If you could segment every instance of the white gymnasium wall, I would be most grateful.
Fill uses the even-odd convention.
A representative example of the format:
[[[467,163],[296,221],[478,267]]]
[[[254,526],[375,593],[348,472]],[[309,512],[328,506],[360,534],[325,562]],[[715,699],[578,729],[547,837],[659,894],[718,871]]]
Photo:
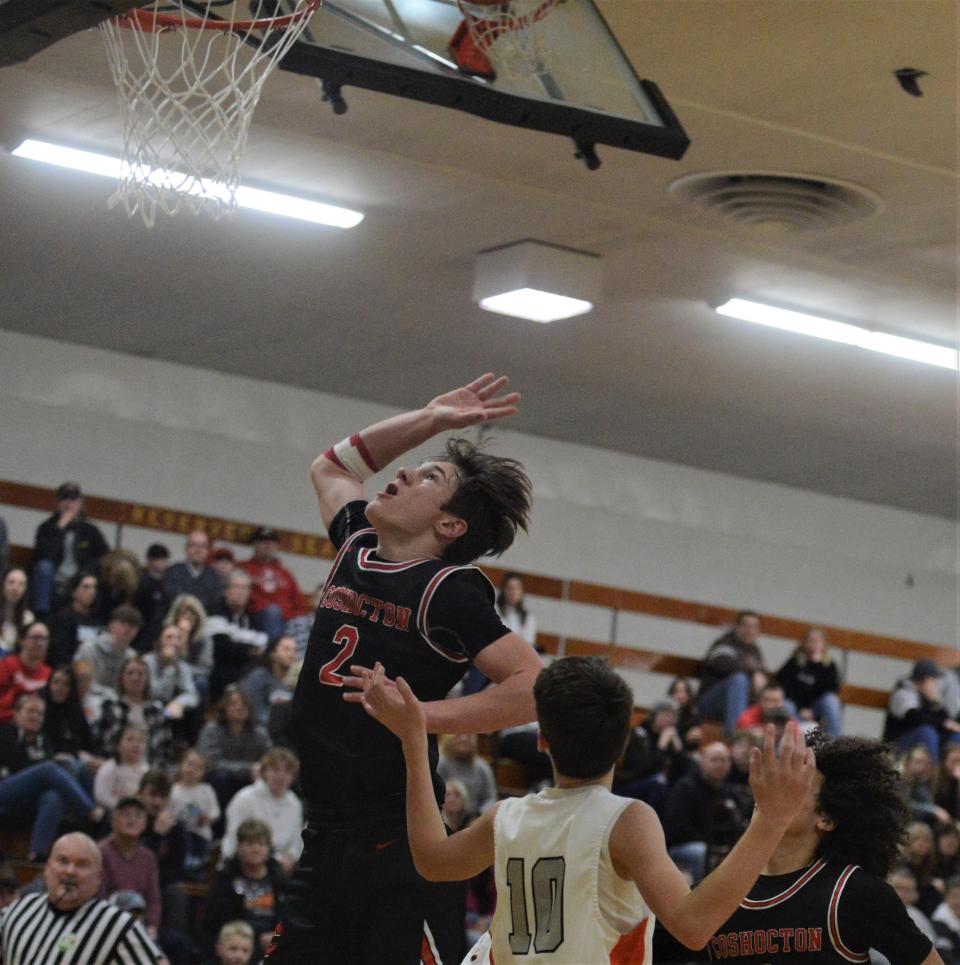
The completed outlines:
[[[957,644],[957,532],[949,521],[502,430],[496,449],[521,457],[535,484],[535,506],[531,531],[502,560],[519,569],[736,607],[747,606],[779,615],[952,646]],[[356,400],[0,331],[0,478],[48,486],[76,477],[90,493],[306,531],[321,530],[307,473],[313,456],[331,443],[395,410]],[[620,613],[614,635],[611,611],[538,598],[535,603],[541,629],[567,634],[700,656],[716,632],[710,627]],[[908,663],[853,653],[846,668],[850,682],[887,688]],[[2,507],[14,542],[28,543],[43,514]],[[662,693],[666,681],[657,675],[630,673],[639,702],[648,703]],[[287,561],[307,589],[325,575],[324,563],[291,555]],[[167,542],[178,556],[178,538],[128,527],[123,544],[140,551],[154,538]],[[877,734],[879,712],[850,709],[846,729]],[[766,638],[768,663],[778,667],[792,643]],[[536,406],[536,386],[526,386],[526,405]],[[424,383],[425,396],[448,387]]]

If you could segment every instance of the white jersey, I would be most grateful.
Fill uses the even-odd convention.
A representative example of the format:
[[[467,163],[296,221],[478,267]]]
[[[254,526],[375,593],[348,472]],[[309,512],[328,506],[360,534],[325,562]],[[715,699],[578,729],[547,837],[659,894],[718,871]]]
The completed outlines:
[[[527,965],[600,965],[605,962],[650,965],[654,919],[634,883],[617,877],[609,852],[609,836],[618,818],[633,800],[613,795],[604,787],[595,784],[571,789],[547,788],[538,794],[501,801],[494,821],[495,877],[498,900],[490,931],[465,958],[464,965],[523,963]]]

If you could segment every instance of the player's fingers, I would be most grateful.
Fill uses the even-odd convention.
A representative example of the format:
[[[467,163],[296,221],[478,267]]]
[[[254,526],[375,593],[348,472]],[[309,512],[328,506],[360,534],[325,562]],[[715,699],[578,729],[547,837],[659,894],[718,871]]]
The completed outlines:
[[[355,688],[359,690],[364,687],[366,678],[358,676],[343,675],[342,679],[344,687],[348,687]]]
[[[504,387],[509,380],[507,376],[500,376],[482,387],[477,393],[480,399],[486,400],[492,397]]]
[[[494,373],[488,372],[469,383],[467,388],[475,392],[479,391],[492,380],[495,378]]]
[[[410,704],[416,701],[417,699],[412,690],[403,677],[398,676],[395,681],[395,683],[400,694],[403,698],[405,704]]]
[[[371,668],[364,667],[360,665],[351,665],[350,670],[356,676],[361,678],[370,675],[374,672]]]
[[[515,406],[507,406],[483,410],[482,421],[491,421],[516,414],[519,409]]]
[[[762,754],[759,748],[753,747],[751,750],[749,764],[749,780],[752,782],[760,779],[762,771]]]
[[[764,729],[763,744],[763,767],[769,773],[774,772],[777,764],[776,752],[775,727],[771,724],[767,724]]]
[[[345,691],[342,695],[343,700],[347,702],[358,703],[362,703],[366,697],[361,691]]]

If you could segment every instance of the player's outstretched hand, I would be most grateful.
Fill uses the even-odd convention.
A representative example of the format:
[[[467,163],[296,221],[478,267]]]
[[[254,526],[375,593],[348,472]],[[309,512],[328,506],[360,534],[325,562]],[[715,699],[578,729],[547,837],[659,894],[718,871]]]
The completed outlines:
[[[768,725],[765,729],[762,751],[755,747],[751,754],[749,782],[758,810],[769,819],[786,825],[799,813],[805,803],[816,772],[813,751],[806,746],[805,737],[796,722],[790,721],[787,726],[781,742],[779,760],[776,753],[774,725]]]
[[[506,376],[497,377],[492,373],[486,373],[465,386],[448,392],[432,400],[427,406],[438,423],[437,431],[462,428],[512,415],[518,411],[517,404],[521,398],[519,391],[499,394],[509,381]]]
[[[362,672],[362,692],[355,695],[365,710],[404,742],[424,738],[426,731],[426,715],[422,705],[403,678],[399,677],[393,682],[386,677],[382,664],[377,661],[372,672]],[[358,671],[366,668],[351,668]],[[350,699],[347,694],[344,699]]]

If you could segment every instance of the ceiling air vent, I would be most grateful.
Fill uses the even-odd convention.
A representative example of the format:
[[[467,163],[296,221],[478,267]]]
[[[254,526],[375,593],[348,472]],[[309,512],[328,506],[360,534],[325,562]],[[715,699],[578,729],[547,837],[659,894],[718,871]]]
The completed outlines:
[[[687,206],[698,209],[715,220],[766,234],[781,234],[789,232],[823,231],[844,226],[877,213],[884,206],[880,196],[866,188],[847,182],[822,177],[768,172],[708,172],[681,177],[671,183],[668,190],[673,198]]]

